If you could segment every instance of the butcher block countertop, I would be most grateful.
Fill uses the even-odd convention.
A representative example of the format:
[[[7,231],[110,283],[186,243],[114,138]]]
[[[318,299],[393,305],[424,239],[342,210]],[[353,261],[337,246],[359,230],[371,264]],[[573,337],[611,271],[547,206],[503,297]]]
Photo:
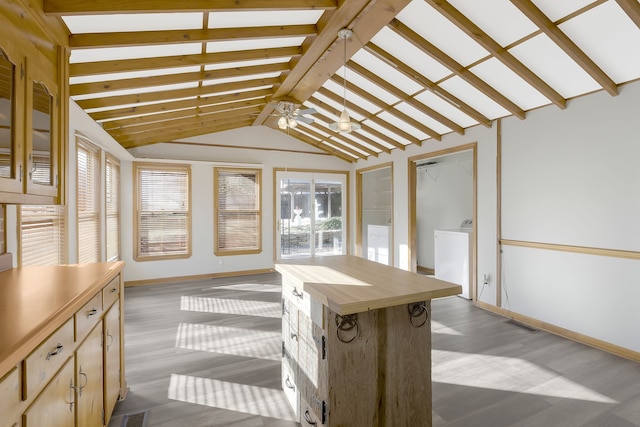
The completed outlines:
[[[341,255],[299,259],[277,260],[275,270],[286,276],[313,297],[336,313],[342,315],[350,314],[460,294],[462,290],[460,285],[421,275],[351,255]]]
[[[4,375],[29,354],[40,342],[44,340],[86,303],[123,269],[124,261],[69,265],[16,268],[0,272],[0,379]]]

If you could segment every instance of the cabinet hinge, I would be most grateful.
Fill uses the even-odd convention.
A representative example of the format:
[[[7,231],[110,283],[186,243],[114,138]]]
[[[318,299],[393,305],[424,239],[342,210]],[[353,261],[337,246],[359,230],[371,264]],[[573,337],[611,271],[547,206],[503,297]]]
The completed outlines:
[[[283,340],[282,342],[282,356],[284,359],[285,355],[285,344]]]
[[[284,297],[282,300],[281,298],[282,310],[282,316],[284,316],[286,311],[285,310],[285,302]]]
[[[24,63],[21,63],[20,71],[20,75],[21,81],[25,76],[25,74]]]
[[[327,405],[326,400],[324,400],[322,401],[321,410],[321,414],[322,424],[326,424],[327,422]],[[104,421],[103,419],[103,423],[104,425]]]
[[[321,339],[321,355],[323,360],[327,359],[326,358],[326,337],[323,335]]]

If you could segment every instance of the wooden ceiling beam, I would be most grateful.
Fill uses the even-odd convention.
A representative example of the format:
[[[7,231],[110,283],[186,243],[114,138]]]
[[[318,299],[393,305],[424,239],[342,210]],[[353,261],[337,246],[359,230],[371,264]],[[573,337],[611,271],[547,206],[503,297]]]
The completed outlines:
[[[387,144],[388,146],[383,145],[365,136],[362,132],[356,133],[353,136],[362,140],[385,153],[390,153],[392,148],[398,148],[399,143],[388,136],[368,126],[366,123],[361,123],[362,130],[372,135]],[[329,105],[317,98],[313,97],[308,100],[326,110],[332,112],[337,116],[339,116],[341,112],[336,110]],[[335,121],[330,119],[328,123]]]
[[[344,145],[348,145],[368,155],[378,156],[378,152],[369,147],[365,146],[358,142],[347,138],[342,134],[333,130],[326,126],[320,125],[319,123],[313,122],[309,126],[314,128],[329,135],[332,140],[336,140],[340,141]],[[327,117],[320,114],[316,114],[313,116],[329,124],[332,121]]]
[[[378,75],[370,71],[358,64],[352,61],[351,60],[348,64],[349,69],[355,72],[371,82],[379,86],[396,97],[402,102],[406,103],[417,110],[439,122],[453,131],[461,135],[464,135],[464,129],[452,120],[418,101],[398,88],[391,85],[385,80]]]
[[[126,119],[109,121],[103,123],[103,130],[110,131],[120,129],[124,129],[135,128],[149,123],[160,122],[198,115],[204,115],[219,112],[240,109],[250,107],[259,107],[264,106],[267,102],[266,98],[253,99],[217,105],[201,106],[163,113],[148,115]]]
[[[158,139],[166,138],[165,141],[175,139],[177,134],[181,138],[187,137],[186,135],[194,136],[209,133],[209,129],[220,126],[233,125],[240,123],[245,123],[250,118],[244,119],[237,117],[225,117],[223,118],[216,118],[208,120],[203,119],[192,122],[186,122],[182,125],[165,129],[161,128],[140,134],[128,135],[116,139],[119,143],[128,148],[132,144],[150,141],[158,141]]]
[[[385,121],[355,104],[347,101],[346,106],[349,111],[357,113],[359,115],[363,116],[365,121],[368,120],[401,137],[414,144],[421,145],[421,141],[417,138],[394,125]],[[338,103],[342,104],[343,100],[341,96],[334,93],[325,88],[319,88],[318,93]],[[405,149],[405,145],[392,139],[390,139],[395,147],[403,150]]]
[[[248,89],[269,86],[273,86],[281,81],[277,78],[268,78],[264,79],[258,79],[212,85],[200,86],[191,88],[139,93],[133,94],[86,99],[75,101],[82,109],[110,108],[114,108],[119,106],[181,99],[200,96],[207,96],[218,93],[244,90]]]
[[[427,54],[447,68],[453,73],[461,78],[473,86],[479,91],[515,116],[521,119],[525,119],[525,112],[517,105],[456,61],[397,19],[393,19],[389,24],[389,28],[393,30],[399,35],[423,52]]]
[[[239,10],[248,11],[309,10],[331,10],[337,7],[337,0],[194,0],[187,1],[181,0],[130,0],[124,1],[102,0],[44,0],[43,9],[46,14],[71,16],[72,15],[132,13],[181,12],[215,12]]]
[[[141,31],[102,33],[92,33],[72,34],[69,38],[69,44],[72,49],[119,47],[151,45],[160,45],[182,43],[235,41],[244,40],[274,39],[288,37],[304,37],[316,35],[318,31],[316,25],[292,25],[288,26],[275,26],[234,28],[195,29],[185,30]]]
[[[167,112],[196,107],[205,106],[235,102],[241,100],[247,100],[266,97],[270,99],[273,92],[269,89],[262,89],[258,90],[238,92],[229,94],[202,97],[184,100],[129,107],[90,113],[90,117],[97,121],[114,120]]]
[[[586,54],[563,32],[530,0],[511,0],[512,3],[536,25],[546,35],[580,66],[587,73],[611,95],[614,96],[618,94],[618,85]],[[636,7],[640,9],[636,0]]]
[[[322,133],[317,132],[314,128],[307,126],[299,126],[295,128],[297,131],[305,133],[314,138],[316,138],[336,146],[342,150],[346,152],[355,158],[365,159],[368,156],[350,146],[345,144],[340,140],[324,134],[324,130],[325,129],[319,129]]]
[[[566,109],[566,101],[564,97],[524,65],[507,50],[492,38],[463,14],[445,0],[424,0],[431,6],[445,17],[501,62],[535,89],[542,94],[558,107],[562,109]]]
[[[75,63],[70,64],[70,76],[73,77],[139,71],[196,66],[202,66],[218,64],[278,58],[290,58],[302,55],[299,46],[288,47],[248,50],[243,51],[221,52],[199,54],[120,60],[99,61],[95,62]]]
[[[369,42],[365,47],[367,51],[393,67],[405,76],[424,88],[458,109],[481,124],[486,127],[491,127],[491,120],[452,94],[428,79],[419,72],[373,43]]]
[[[374,105],[376,105],[381,111],[374,116],[381,118],[379,120],[385,120],[380,117],[380,113],[385,112],[390,114],[398,118],[408,125],[436,140],[441,140],[441,135],[419,121],[405,114],[376,97],[366,90],[347,82],[347,86],[348,90]],[[341,86],[344,86],[344,79],[336,74],[330,79]],[[406,135],[410,135],[408,131]]]
[[[134,139],[142,134],[146,135],[153,134],[160,131],[170,132],[175,128],[185,128],[191,126],[203,126],[209,122],[219,121],[225,119],[242,120],[251,119],[250,115],[259,113],[260,109],[257,107],[246,108],[228,111],[224,111],[207,114],[197,114],[187,117],[178,118],[161,122],[154,122],[143,125],[121,129],[115,129],[107,132],[116,140],[126,140]]]
[[[347,162],[353,163],[357,159],[341,151],[322,143],[322,141],[318,141],[307,135],[294,129],[289,129],[287,130],[280,130],[284,133],[286,133],[290,136],[308,144],[326,152],[335,156]]]
[[[618,4],[631,19],[635,23],[638,28],[640,28],[640,3],[636,0],[615,0]]]
[[[214,70],[193,72],[134,78],[87,83],[75,84],[70,85],[70,92],[71,96],[102,93],[113,91],[136,89],[147,87],[152,87],[177,84],[190,83],[211,80],[236,77],[244,77],[254,75],[270,73],[286,72],[290,69],[288,62],[281,62],[277,63],[253,66],[229,68]]]

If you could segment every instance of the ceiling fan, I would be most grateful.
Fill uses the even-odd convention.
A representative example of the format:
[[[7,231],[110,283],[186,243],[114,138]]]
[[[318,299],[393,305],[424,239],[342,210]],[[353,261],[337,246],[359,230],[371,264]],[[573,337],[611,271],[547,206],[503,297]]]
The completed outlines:
[[[300,109],[295,108],[295,104],[290,101],[278,101],[275,108],[276,113],[275,115],[280,117],[277,123],[279,128],[285,130],[283,129],[295,128],[298,124],[298,122],[309,124],[313,122],[313,118],[304,116],[307,115],[316,114],[317,112],[314,108]]]

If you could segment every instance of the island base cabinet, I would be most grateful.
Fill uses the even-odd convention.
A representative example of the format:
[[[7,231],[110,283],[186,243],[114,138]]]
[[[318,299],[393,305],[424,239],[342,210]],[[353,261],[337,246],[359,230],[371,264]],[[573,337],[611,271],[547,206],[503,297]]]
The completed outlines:
[[[77,427],[101,427],[103,424],[103,380],[102,322],[100,322],[91,332],[84,341],[78,348],[76,352],[76,382],[77,386],[76,390],[77,410]]]
[[[18,410],[21,400],[20,373],[19,366],[11,370],[4,378],[0,379],[0,427],[20,427],[20,414]]]
[[[55,377],[39,395],[30,408],[23,414],[23,427],[75,427],[75,394],[74,371],[74,358],[70,357]]]
[[[120,395],[120,377],[121,373],[120,352],[120,304],[117,300],[104,316],[104,374],[104,404],[106,417],[104,423],[108,425],[116,403]]]

